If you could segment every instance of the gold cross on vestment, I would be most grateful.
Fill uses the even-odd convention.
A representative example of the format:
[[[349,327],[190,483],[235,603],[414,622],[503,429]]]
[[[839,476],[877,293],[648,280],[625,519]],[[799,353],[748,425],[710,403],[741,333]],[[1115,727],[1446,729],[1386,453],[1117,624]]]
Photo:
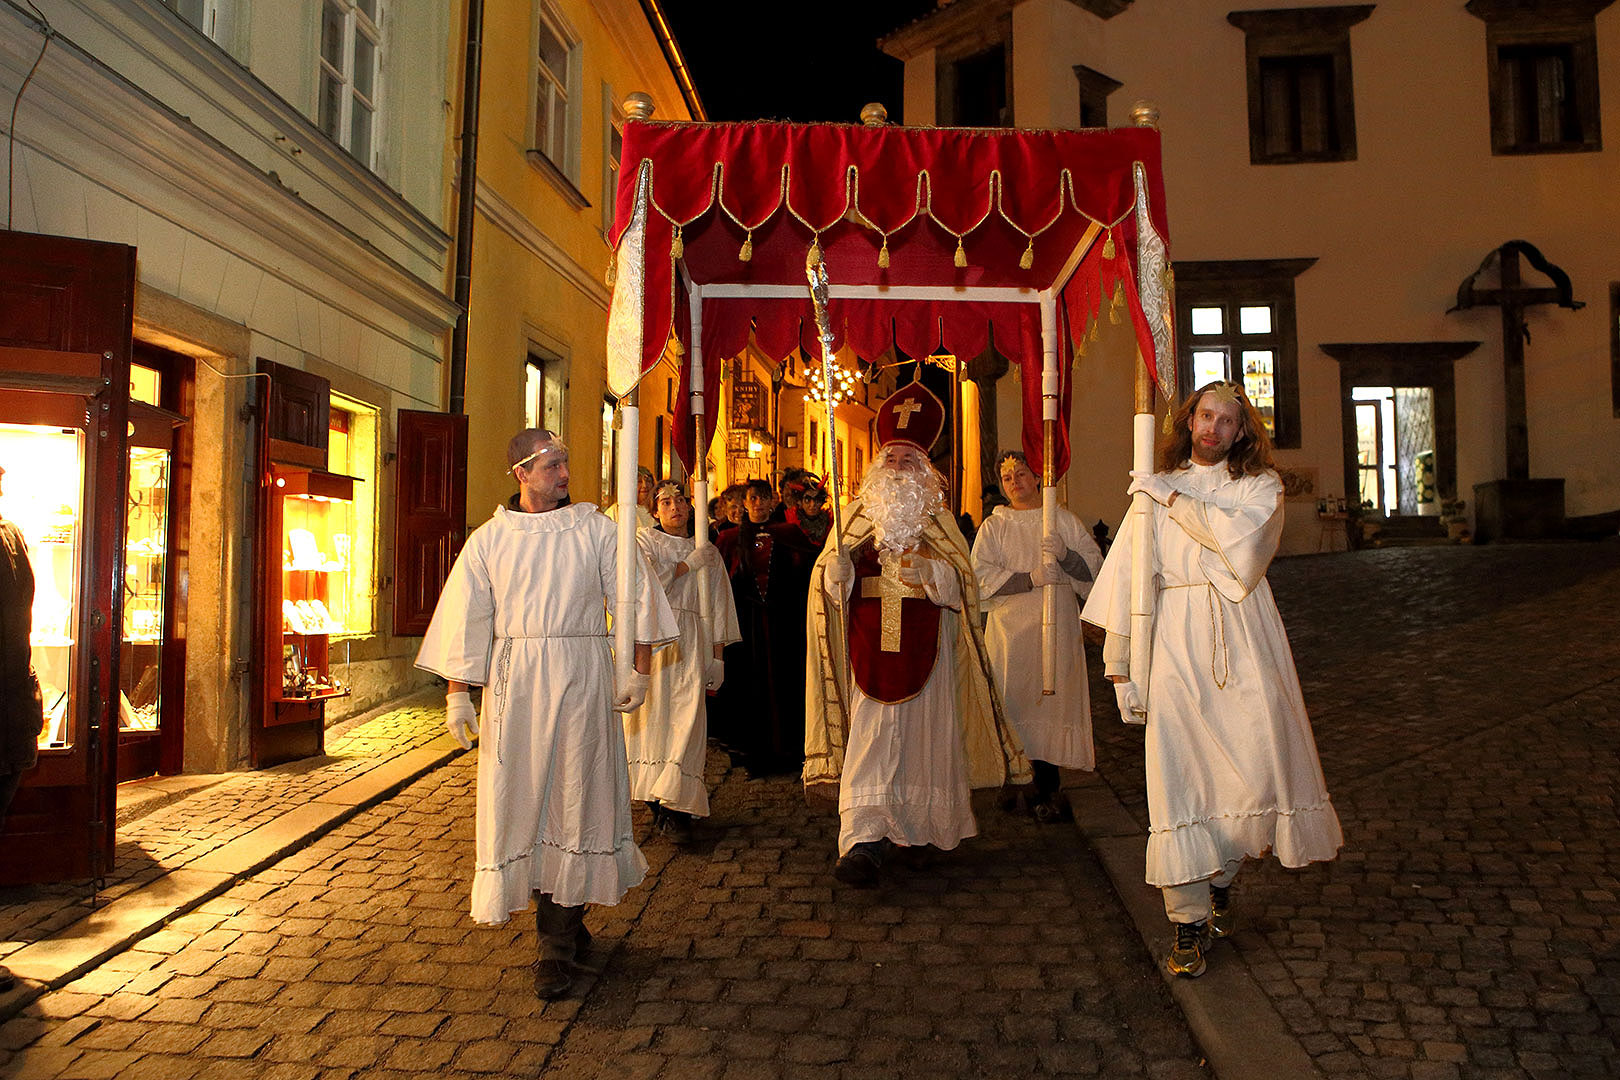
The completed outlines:
[[[896,429],[904,430],[908,425],[911,416],[922,409],[922,403],[915,400],[906,400],[896,406],[895,411],[899,417]]]
[[[923,598],[927,595],[920,586],[907,585],[899,579],[897,566],[885,567],[880,575],[860,579],[860,595],[864,598],[879,598],[881,602],[880,619],[881,630],[880,651],[888,653],[900,653],[902,598]]]

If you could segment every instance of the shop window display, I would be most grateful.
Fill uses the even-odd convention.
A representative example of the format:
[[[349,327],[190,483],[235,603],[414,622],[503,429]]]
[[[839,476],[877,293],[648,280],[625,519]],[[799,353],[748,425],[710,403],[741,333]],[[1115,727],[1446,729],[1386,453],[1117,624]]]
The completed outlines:
[[[126,513],[125,592],[123,603],[123,655],[120,672],[119,728],[125,731],[154,731],[158,730],[163,651],[169,503],[170,451],[161,448],[131,447]]]
[[[280,606],[282,626],[282,676],[279,701],[314,701],[345,696],[349,691],[332,667],[331,637],[353,633],[350,577],[353,569],[353,479],[320,472],[278,470],[276,484],[281,501],[282,540]]]
[[[63,749],[71,745],[72,719],[68,704],[75,658],[78,597],[76,570],[80,560],[83,462],[82,433],[73,429],[0,423],[0,457],[7,469],[1,512],[23,531],[35,580],[35,596],[32,611],[31,660],[40,684],[46,720],[38,742],[42,749]]]

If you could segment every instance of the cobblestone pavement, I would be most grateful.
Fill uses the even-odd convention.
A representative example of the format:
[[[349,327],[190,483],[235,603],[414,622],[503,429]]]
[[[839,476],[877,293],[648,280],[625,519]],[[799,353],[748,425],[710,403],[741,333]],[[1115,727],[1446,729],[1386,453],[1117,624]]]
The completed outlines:
[[[1620,774],[1620,638],[1614,598],[1620,591],[1620,543],[1393,549],[1279,561],[1269,574],[1294,648],[1331,792],[1345,828],[1346,846],[1338,861],[1298,871],[1252,863],[1233,891],[1241,922],[1234,948],[1323,1071],[1334,1077],[1453,1078],[1620,1076],[1620,823],[1616,816],[1616,781]],[[1110,696],[1094,692],[1100,773],[1146,828],[1140,731],[1119,724]],[[1211,963],[1229,962],[1234,953],[1222,945]]]
[[[984,807],[983,836],[921,865],[897,869],[892,884],[872,893],[846,889],[829,878],[836,817],[806,809],[797,782],[723,776],[695,851],[678,854],[662,839],[646,844],[652,876],[615,909],[591,909],[593,975],[564,1000],[542,1005],[530,990],[533,923],[521,915],[505,928],[476,928],[466,916],[476,755],[465,755],[69,986],[44,997],[0,1029],[0,1074],[21,1077],[243,1077],[545,1075],[549,1077],[844,1077],[859,1078],[1096,1075],[1184,1080],[1208,1075],[1178,1013],[1094,859],[1066,828],[1044,829]]]
[[[443,732],[443,707],[415,705],[395,708],[357,724],[328,734],[326,755],[261,771],[233,773],[221,782],[118,828],[114,863],[99,894],[83,881],[0,889],[0,960],[26,945],[51,936],[84,917],[96,902],[105,904],[190,863],[387,760],[428,743]]]

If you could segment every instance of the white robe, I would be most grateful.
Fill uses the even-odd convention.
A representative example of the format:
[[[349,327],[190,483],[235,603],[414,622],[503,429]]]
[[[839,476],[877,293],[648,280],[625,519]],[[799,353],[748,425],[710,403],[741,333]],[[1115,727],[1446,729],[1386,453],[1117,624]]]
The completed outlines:
[[[849,726],[839,793],[840,829],[838,848],[841,856],[856,844],[886,838],[905,846],[931,845],[948,851],[977,832],[956,701],[956,658],[950,613],[942,613],[935,664],[920,693],[906,701],[888,705],[867,697],[852,678],[849,683]],[[922,559],[917,564],[927,570],[922,583],[927,599],[937,606],[960,610],[960,587],[950,565],[938,559]],[[847,599],[853,589],[853,582],[844,583],[840,594],[829,580],[823,586],[835,600]]]
[[[1192,465],[1167,476],[1182,494],[1169,510],[1155,503],[1152,510],[1158,591],[1147,699],[1146,774],[1150,821],[1145,878],[1150,885],[1168,886],[1201,880],[1270,849],[1289,868],[1333,858],[1344,840],[1328,795],[1288,641],[1265,575],[1280,538],[1283,519],[1283,487],[1274,472],[1232,480],[1225,465]],[[1082,616],[1110,631],[1105,653],[1107,675],[1128,674],[1132,538],[1137,518],[1132,514],[1120,530]]]
[[[638,531],[638,544],[663,587],[679,627],[679,640],[658,650],[653,656],[650,685],[644,705],[623,717],[632,799],[659,802],[663,807],[699,816],[708,816],[709,806],[704,770],[707,747],[707,730],[705,673],[715,645],[727,645],[740,639],[732,589],[724,572],[707,569],[675,576],[676,567],[693,553],[696,541],[651,529]],[[708,620],[702,617],[700,591],[707,594]]]
[[[550,512],[530,514],[502,507],[470,536],[451,570],[418,655],[416,665],[450,680],[485,686],[480,727],[472,915],[479,923],[500,924],[531,905],[531,892],[549,893],[557,904],[615,903],[644,877],[647,864],[632,837],[623,729],[611,706],[613,678],[606,609],[616,595],[616,527],[591,504],[578,503]],[[637,557],[637,640],[654,644],[673,640],[677,633],[674,616],[644,561]]]
[[[1077,597],[1083,600],[1090,592],[1091,582],[1064,576],[1069,587],[1058,590],[1057,661],[1054,695],[1043,695],[1040,674],[1042,647],[1043,589],[1005,595],[995,595],[1014,573],[1033,573],[1041,561],[1042,510],[998,506],[980,528],[973,547],[973,564],[987,618],[985,640],[991,666],[998,680],[1008,720],[1013,724],[1030,759],[1088,771],[1095,767],[1088,685]],[[1095,541],[1071,512],[1059,509],[1056,516],[1056,534],[1070,551],[1079,553],[1094,577],[1103,562]]]

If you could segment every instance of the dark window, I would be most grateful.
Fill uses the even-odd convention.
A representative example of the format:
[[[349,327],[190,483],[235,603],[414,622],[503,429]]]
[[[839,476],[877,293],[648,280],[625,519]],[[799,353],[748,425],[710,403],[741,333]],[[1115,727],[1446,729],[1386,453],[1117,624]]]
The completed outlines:
[[[1505,140],[1517,149],[1524,150],[1579,142],[1581,137],[1576,105],[1573,48],[1566,45],[1502,46],[1497,52]]]
[[[1000,127],[1009,123],[1006,87],[1007,78],[1006,49],[1000,45],[955,62],[955,84],[953,98],[953,125],[969,127]]]
[[[1470,0],[1466,10],[1485,21],[1492,150],[1497,155],[1594,151],[1601,149],[1601,139],[1595,15],[1614,0],[1543,0],[1535,5],[1516,0]]]
[[[1245,32],[1251,164],[1351,161],[1356,159],[1356,135],[1349,27],[1367,18],[1373,10],[1372,4],[1330,7],[1235,11],[1228,14],[1228,21]]]
[[[1110,94],[1122,85],[1119,81],[1084,65],[1075,65],[1073,69],[1078,84],[1081,127],[1101,129],[1108,126],[1107,100]]]
[[[1261,414],[1278,448],[1296,448],[1301,445],[1294,279],[1314,263],[1315,259],[1182,262],[1175,263],[1178,358],[1177,380],[1184,395],[1213,380],[1241,381],[1249,398]]]

